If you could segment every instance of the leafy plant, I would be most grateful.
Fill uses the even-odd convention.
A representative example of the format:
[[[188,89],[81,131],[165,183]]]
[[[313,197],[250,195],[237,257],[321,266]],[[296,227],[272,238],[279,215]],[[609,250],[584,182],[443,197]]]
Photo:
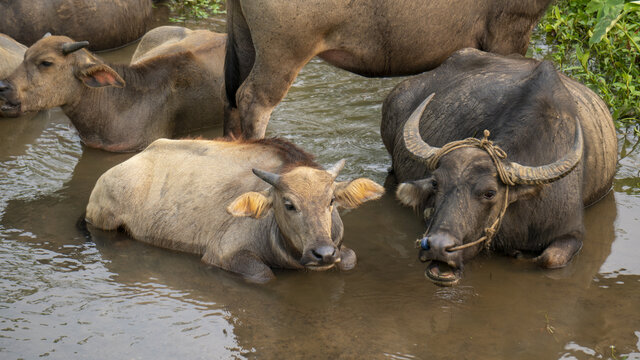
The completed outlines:
[[[223,8],[224,0],[170,0],[167,4],[172,13],[170,20],[172,22],[184,22],[188,20],[193,20],[204,19],[212,16],[213,15],[226,13]]]
[[[582,82],[600,95],[609,107],[618,127],[635,126],[640,125],[640,49],[640,1],[610,0],[559,0],[547,13],[540,22],[538,29],[546,38],[549,48],[546,56],[556,62],[564,72]],[[542,50],[534,49],[537,53]]]

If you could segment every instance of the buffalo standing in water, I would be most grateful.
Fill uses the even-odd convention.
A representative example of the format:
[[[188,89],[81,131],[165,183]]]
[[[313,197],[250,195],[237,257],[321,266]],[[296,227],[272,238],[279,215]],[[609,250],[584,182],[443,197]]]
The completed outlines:
[[[604,102],[589,89],[556,71],[551,63],[516,57],[505,57],[466,48],[456,53],[438,68],[400,83],[385,100],[381,128],[383,141],[393,160],[393,171],[399,183],[397,196],[403,204],[413,207],[427,218],[428,229],[421,241],[421,261],[432,260],[426,274],[438,284],[453,284],[459,280],[464,263],[486,247],[496,251],[514,255],[533,254],[533,261],[543,268],[564,267],[583,245],[583,207],[596,201],[610,190],[617,160],[617,141],[611,116]],[[451,143],[468,137],[481,137],[485,129],[490,131],[490,139],[466,140],[461,147]],[[435,93],[430,104],[422,100]]]
[[[84,39],[90,41],[92,50],[101,50],[119,47],[134,41],[144,34],[152,17],[152,0],[45,0],[13,0],[11,1],[0,1],[0,32],[11,36],[23,44],[30,46],[41,38],[45,33],[62,34],[78,39]]]
[[[226,35],[204,30],[194,31],[181,27],[161,27],[150,31],[142,39],[130,65],[108,65],[85,49],[87,42],[76,42],[65,36],[46,36],[28,49],[23,62],[6,80],[0,82],[0,101],[6,101],[2,111],[20,110],[24,112],[37,111],[60,106],[78,131],[81,139],[88,146],[116,152],[139,151],[158,138],[188,133],[194,130],[213,126],[221,120],[223,110],[222,89],[223,83],[222,72]]]
[[[300,69],[316,55],[337,67],[365,76],[390,76],[416,74],[436,67],[455,51],[462,48],[471,47],[502,54],[525,53],[528,46],[530,33],[551,0],[489,0],[485,1],[467,0],[458,1],[438,0],[407,1],[369,0],[295,1],[284,0],[227,0],[227,17],[228,49],[225,64],[225,80],[227,96],[230,105],[225,116],[225,134],[255,138],[263,138],[272,110],[284,97]]]
[[[323,270],[336,266],[344,271],[356,266],[356,254],[342,243],[343,227],[337,207],[354,208],[367,201],[379,198],[384,192],[383,187],[368,179],[362,178],[347,182],[334,181],[345,161],[326,171],[321,169],[311,156],[288,142],[276,139],[247,142],[241,141],[170,140],[162,139],[154,142],[144,151],[103,174],[92,192],[86,212],[87,222],[101,229],[112,230],[123,228],[134,238],[158,246],[201,255],[203,262],[241,275],[249,281],[266,282],[275,277],[270,267],[297,269]]]

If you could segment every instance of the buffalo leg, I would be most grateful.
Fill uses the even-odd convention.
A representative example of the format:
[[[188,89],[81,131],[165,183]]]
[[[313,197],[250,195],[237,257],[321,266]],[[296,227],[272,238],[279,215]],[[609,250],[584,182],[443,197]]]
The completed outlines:
[[[266,58],[278,62],[275,64],[267,63],[258,56],[252,70],[238,91],[237,96],[238,108],[233,110],[237,110],[239,114],[229,114],[231,121],[236,115],[240,118],[243,137],[249,139],[258,139],[264,137],[271,113],[275,107],[285,96],[298,73],[311,56],[307,59],[283,59],[282,54],[265,54]]]
[[[345,271],[353,269],[356,265],[357,259],[355,252],[351,249],[346,247],[347,246],[342,245],[340,250],[341,254],[341,261],[337,265],[339,269]]]
[[[238,89],[242,82],[246,80],[254,65],[256,55],[250,29],[247,23],[241,6],[238,0],[227,0],[227,25],[228,31],[227,50],[225,56],[225,87],[226,91],[224,113],[224,135],[239,138],[242,134],[240,113],[236,107],[236,98]]]
[[[553,241],[538,257],[534,258],[535,263],[544,268],[552,269],[564,267],[582,247],[582,240],[572,235],[566,235]]]
[[[233,255],[225,269],[232,272],[239,274],[248,281],[258,283],[265,283],[276,278],[275,276],[270,268],[263,262],[260,259],[257,255],[249,251],[243,250]]]
[[[241,125],[240,114],[237,108],[233,108],[229,105],[228,101],[225,101],[224,110],[224,116],[223,133],[225,136],[229,136],[233,138],[238,138],[242,136],[242,129]]]

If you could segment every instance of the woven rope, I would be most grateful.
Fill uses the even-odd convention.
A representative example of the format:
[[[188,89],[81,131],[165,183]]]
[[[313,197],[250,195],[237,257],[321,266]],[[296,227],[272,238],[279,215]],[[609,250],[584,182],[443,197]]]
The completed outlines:
[[[490,134],[489,130],[484,129],[484,139],[468,138],[463,140],[455,141],[446,144],[427,161],[428,168],[432,171],[436,169],[439,162],[442,157],[452,151],[458,149],[465,147],[477,147],[485,150],[492,159],[496,167],[501,180],[505,185],[515,186],[516,184],[511,177],[508,171],[506,170],[504,161],[508,155],[498,146],[493,144],[488,138]]]

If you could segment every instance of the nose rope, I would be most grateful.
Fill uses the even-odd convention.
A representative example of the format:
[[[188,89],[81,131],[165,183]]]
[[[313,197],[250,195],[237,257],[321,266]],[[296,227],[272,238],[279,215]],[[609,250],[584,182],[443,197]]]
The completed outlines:
[[[475,241],[458,246],[452,247],[445,249],[446,251],[451,252],[462,250],[466,248],[474,246],[485,241],[485,248],[489,249],[490,244],[493,237],[497,231],[506,212],[508,205],[509,185],[507,184],[505,192],[505,198],[501,212],[490,227],[484,229],[484,236]]]
[[[484,229],[484,235],[477,240],[472,242],[457,246],[444,249],[448,252],[452,252],[462,250],[476,245],[486,241],[485,248],[488,249],[493,238],[493,237],[497,231],[506,212],[509,202],[508,203],[509,186],[506,186],[505,195],[505,200],[501,212],[490,227]],[[417,239],[415,243],[417,248],[422,248],[428,250],[429,246],[427,241],[425,245],[423,245],[424,239]],[[427,232],[429,232],[430,226]]]
[[[485,248],[489,248],[491,241],[498,230],[504,216],[509,203],[508,198],[510,186],[515,186],[516,184],[506,170],[504,161],[507,156],[506,152],[487,138],[490,136],[490,131],[485,128],[482,139],[472,138],[451,142],[445,145],[426,162],[428,168],[432,171],[436,169],[439,162],[442,157],[451,151],[465,147],[477,147],[485,150],[491,158],[495,165],[499,176],[501,180],[506,186],[503,206],[501,211],[498,216],[490,227],[484,229],[484,235],[475,241],[457,246],[444,249],[449,252],[462,250],[476,245],[485,242]],[[416,247],[421,247],[421,238],[416,241]]]

